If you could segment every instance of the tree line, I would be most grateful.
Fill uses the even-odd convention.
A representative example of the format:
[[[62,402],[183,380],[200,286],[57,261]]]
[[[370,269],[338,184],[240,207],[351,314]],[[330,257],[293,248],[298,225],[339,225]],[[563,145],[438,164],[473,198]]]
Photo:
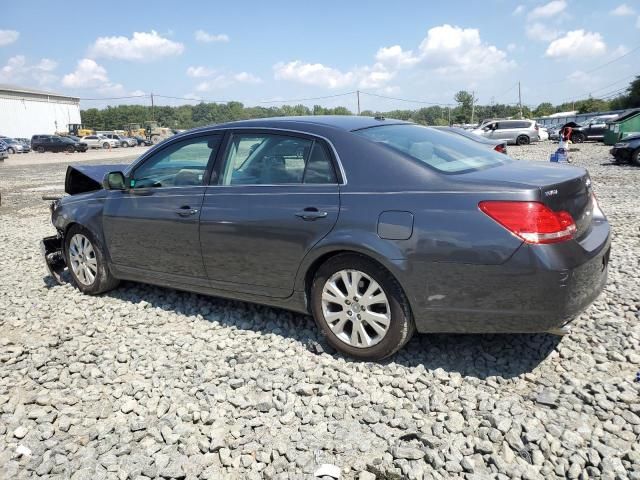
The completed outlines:
[[[353,115],[352,111],[345,107],[328,108],[317,105],[311,108],[304,105],[287,105],[267,107],[248,107],[239,102],[232,101],[227,103],[199,103],[194,105],[170,106],[159,106],[127,105],[109,106],[103,109],[90,108],[82,111],[82,120],[86,127],[102,130],[120,129],[131,123],[142,123],[153,119],[163,126],[175,129],[187,129],[200,126],[237,120],[283,116],[318,115]],[[381,111],[364,110],[361,114],[371,116],[381,115],[385,117],[412,121],[427,125],[447,125],[453,123],[470,123],[472,118],[474,122],[489,118],[499,118],[520,117],[520,106],[511,104],[473,105],[472,93],[461,91],[454,96],[455,106],[432,106],[416,109]],[[587,113],[640,107],[640,75],[631,82],[626,92],[612,99],[590,98],[574,102],[567,102],[557,105],[545,102],[532,109],[527,106],[522,106],[522,114],[525,119],[545,116],[558,112],[576,110],[580,113]]]

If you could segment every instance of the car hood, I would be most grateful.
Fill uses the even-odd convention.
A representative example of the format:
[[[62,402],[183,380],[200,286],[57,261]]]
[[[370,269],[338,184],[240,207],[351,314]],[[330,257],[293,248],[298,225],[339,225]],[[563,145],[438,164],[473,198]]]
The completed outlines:
[[[70,195],[74,195],[102,189],[102,181],[106,173],[116,171],[122,171],[128,167],[128,164],[108,164],[104,165],[82,165],[68,166],[65,179],[65,192]]]

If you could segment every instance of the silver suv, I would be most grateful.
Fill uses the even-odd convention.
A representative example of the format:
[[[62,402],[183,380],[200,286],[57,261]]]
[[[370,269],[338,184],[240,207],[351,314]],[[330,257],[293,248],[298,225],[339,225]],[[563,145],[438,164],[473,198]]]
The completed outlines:
[[[496,120],[484,123],[477,129],[472,132],[491,139],[506,141],[508,144],[524,145],[540,140],[539,128],[535,120]]]

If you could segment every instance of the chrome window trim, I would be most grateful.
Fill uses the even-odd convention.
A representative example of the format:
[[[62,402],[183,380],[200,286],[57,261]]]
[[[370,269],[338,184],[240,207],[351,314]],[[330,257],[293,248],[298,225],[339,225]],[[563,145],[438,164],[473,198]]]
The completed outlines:
[[[348,183],[346,174],[339,155],[334,145],[328,138],[318,134],[298,130],[275,127],[252,127],[227,126],[216,128],[206,132],[201,131],[188,133],[183,134],[178,140],[188,139],[192,136],[196,137],[210,135],[219,132],[251,130],[273,131],[293,133],[305,135],[317,138],[323,140],[329,145],[331,149],[339,169],[342,182],[337,183],[338,186],[346,186]],[[153,155],[156,149],[152,148],[146,152],[140,158],[125,169],[127,175],[148,158]],[[226,185],[229,186],[266,186],[315,185],[319,186],[326,185],[337,185],[336,183],[320,184],[302,184],[253,185]],[[224,185],[204,185],[207,186],[226,186]],[[157,145],[166,145],[166,143],[162,142]],[[183,187],[171,187],[174,188],[185,188]]]

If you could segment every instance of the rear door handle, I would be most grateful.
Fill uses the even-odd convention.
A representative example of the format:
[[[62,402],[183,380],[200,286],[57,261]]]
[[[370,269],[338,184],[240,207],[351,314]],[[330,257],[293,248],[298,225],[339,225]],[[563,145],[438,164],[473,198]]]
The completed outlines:
[[[315,207],[308,207],[303,210],[296,213],[295,215],[300,218],[306,221],[313,221],[318,219],[327,217],[328,213],[325,211],[320,211]]]
[[[179,216],[183,217],[187,217],[196,214],[198,211],[198,209],[192,208],[189,206],[183,206],[177,209],[176,208],[176,212]]]

